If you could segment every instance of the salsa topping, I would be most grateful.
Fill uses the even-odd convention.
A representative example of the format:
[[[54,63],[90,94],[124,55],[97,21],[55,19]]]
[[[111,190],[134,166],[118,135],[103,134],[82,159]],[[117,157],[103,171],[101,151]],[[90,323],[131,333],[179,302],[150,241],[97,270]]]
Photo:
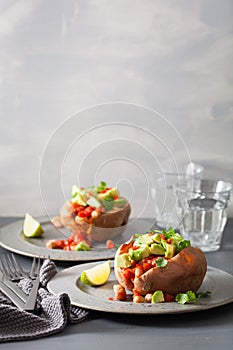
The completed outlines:
[[[160,231],[156,230],[151,230],[144,234],[136,234],[132,237],[131,241],[127,243],[122,245],[121,250],[117,258],[117,266],[124,269],[130,269],[132,274],[137,266],[142,266],[144,272],[155,266],[163,268],[167,266],[167,260],[170,259],[177,254],[183,249],[190,246],[190,241],[183,238],[180,234],[175,232],[173,228],[170,228],[167,230]]]
[[[70,238],[62,240],[49,240],[46,245],[47,248],[68,250],[87,251],[92,249],[92,242],[89,238],[88,235],[94,222],[104,213],[111,211],[116,211],[122,208],[128,204],[127,200],[121,196],[117,188],[107,186],[106,182],[102,181],[98,186],[80,187],[73,185],[72,190],[72,197],[63,207],[60,211],[60,217],[55,217],[52,221],[55,227],[59,228],[64,227],[68,227],[73,234]],[[114,242],[110,240],[106,240],[106,248],[111,249],[115,248]]]
[[[175,232],[174,228],[170,228],[167,230],[160,231],[156,230],[151,230],[144,234],[136,233],[131,239],[131,240],[121,246],[119,253],[116,258],[116,264],[122,270],[124,277],[128,282],[128,285],[134,285],[134,278],[138,278],[144,273],[153,268],[158,268],[165,269],[168,263],[169,259],[173,258],[177,254],[183,249],[190,246],[190,241],[183,238],[180,234]],[[134,302],[141,302],[142,296],[141,297],[135,289],[133,291],[134,296],[133,298]],[[169,299],[167,296],[163,297],[158,293],[163,301]],[[154,300],[158,297],[147,296],[147,299]],[[169,298],[174,301],[174,296]]]
[[[190,290],[185,293],[175,294],[169,294],[165,291],[161,290],[149,291],[145,294],[136,289],[136,285],[135,280],[140,278],[143,274],[152,269],[161,269],[161,273],[166,270],[167,272],[169,260],[178,254],[184,249],[190,247],[190,241],[185,239],[171,227],[167,230],[150,230],[144,234],[137,233],[127,242],[121,245],[116,256],[116,266],[121,269],[124,279],[126,280],[125,287],[121,286],[121,290],[118,286],[114,288],[115,300],[127,300],[128,296],[123,299],[123,292],[122,288],[132,289],[132,299],[134,303],[153,303],[151,304],[166,302],[177,302],[181,304],[189,303],[193,303],[204,297],[208,296],[212,293],[208,291],[204,293],[197,293]],[[146,282],[145,281],[144,289],[146,292]]]
[[[72,188],[72,197],[71,201],[74,214],[84,218],[91,218],[93,215],[93,211],[99,213],[112,210],[117,209],[124,207],[127,203],[126,199],[120,197],[119,190],[115,187],[108,187],[105,181],[101,181],[99,186],[90,186],[85,188],[83,187],[79,187],[75,185]]]

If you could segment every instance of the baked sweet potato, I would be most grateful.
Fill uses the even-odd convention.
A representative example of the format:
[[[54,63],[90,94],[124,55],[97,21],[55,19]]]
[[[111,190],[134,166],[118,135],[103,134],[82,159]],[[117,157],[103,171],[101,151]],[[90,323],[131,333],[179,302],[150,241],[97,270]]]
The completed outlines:
[[[161,290],[165,293],[175,295],[179,293],[183,293],[191,290],[195,292],[198,290],[201,285],[206,272],[206,262],[204,254],[199,248],[189,247],[184,249],[174,257],[168,260],[167,266],[163,268],[158,267],[154,267],[139,277],[134,279],[134,287],[139,293],[143,295],[157,290]]]
[[[67,200],[60,210],[58,217],[54,217],[52,221],[56,227],[67,227],[72,234],[73,235],[79,234],[80,231],[85,232],[90,239],[95,241],[104,242],[109,239],[112,239],[117,236],[123,233],[125,226],[128,222],[131,210],[130,204],[128,203],[123,207],[104,212],[95,217],[86,218],[79,217],[78,215],[74,215],[72,202]]]
[[[159,234],[152,231],[150,234],[140,236],[142,249],[140,246],[140,240],[138,242],[138,237],[133,236],[129,241],[120,246],[116,253],[114,263],[114,268],[116,277],[120,284],[128,290],[132,290],[137,293],[143,296],[156,291],[160,290],[167,294],[175,296],[179,293],[184,293],[190,290],[196,292],[200,287],[206,273],[207,267],[206,259],[204,253],[198,248],[190,246],[190,242],[185,240],[177,233],[173,233],[164,238],[164,233]],[[149,244],[144,243],[147,236]]]

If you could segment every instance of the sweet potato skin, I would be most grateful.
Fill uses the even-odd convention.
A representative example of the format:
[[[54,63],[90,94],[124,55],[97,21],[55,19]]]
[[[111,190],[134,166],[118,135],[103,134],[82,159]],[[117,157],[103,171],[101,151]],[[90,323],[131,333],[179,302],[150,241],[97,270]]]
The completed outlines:
[[[97,218],[92,220],[93,227],[94,226],[104,228],[116,228],[127,224],[128,220],[131,210],[129,203],[127,205],[120,209],[103,213]]]
[[[148,293],[152,293],[157,290],[161,290],[165,293],[175,295],[179,293],[183,293],[191,290],[195,292],[199,289],[201,285],[207,270],[207,262],[204,253],[199,248],[193,247],[187,247],[175,256],[168,260],[167,266],[162,268],[158,267],[153,267],[139,277],[134,278],[133,282],[127,281],[124,276],[122,270],[115,265],[115,273],[118,280],[121,285],[130,290],[135,289],[139,294],[144,295]]]

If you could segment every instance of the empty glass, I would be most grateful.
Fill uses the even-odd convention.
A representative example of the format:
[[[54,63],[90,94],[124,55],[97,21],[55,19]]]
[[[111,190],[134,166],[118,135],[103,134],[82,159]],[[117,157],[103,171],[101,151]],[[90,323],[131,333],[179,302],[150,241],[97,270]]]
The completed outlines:
[[[162,228],[167,228],[171,227],[175,228],[179,225],[181,218],[181,210],[177,203],[177,199],[176,195],[174,191],[174,186],[182,185],[190,189],[196,188],[199,184],[199,180],[201,179],[203,171],[203,167],[196,163],[190,163],[184,167],[184,173],[168,173],[168,172],[156,174],[156,177],[154,182],[155,186],[152,188],[152,197],[154,201],[156,225]]]
[[[233,185],[227,182],[202,179],[200,185],[191,190],[187,186],[179,185],[174,186],[177,194],[178,202],[182,215],[180,227],[181,234],[187,239],[191,240],[191,245],[197,246],[206,252],[209,251],[215,251],[219,249],[221,244],[222,236],[225,225],[227,221],[227,217],[226,208],[227,208],[231,197],[232,186]]]

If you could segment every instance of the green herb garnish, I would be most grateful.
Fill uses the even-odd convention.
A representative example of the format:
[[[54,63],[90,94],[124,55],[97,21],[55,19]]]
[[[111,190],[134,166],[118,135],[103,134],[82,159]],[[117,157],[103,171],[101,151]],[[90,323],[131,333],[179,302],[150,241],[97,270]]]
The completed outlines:
[[[196,293],[198,299],[202,298],[203,297],[209,297],[211,295],[211,291],[205,291],[207,292],[202,292]]]
[[[209,291],[207,291],[203,293],[197,293],[190,291],[189,291],[185,293],[180,293],[176,295],[175,301],[179,303],[180,304],[193,303],[197,302],[200,298],[205,297],[207,297],[211,295],[211,292]]]
[[[162,257],[160,257],[156,259],[156,267],[161,267],[162,268],[166,267],[167,263],[168,263],[167,260]]]
[[[84,241],[82,241],[78,243],[74,249],[76,251],[89,251],[91,250],[91,246]]]
[[[185,248],[189,247],[190,245],[190,241],[188,240],[182,240],[177,242],[176,251],[179,252]]]
[[[102,181],[101,181],[99,186],[96,187],[96,191],[99,193],[105,189],[107,188],[107,186],[106,182]]]

